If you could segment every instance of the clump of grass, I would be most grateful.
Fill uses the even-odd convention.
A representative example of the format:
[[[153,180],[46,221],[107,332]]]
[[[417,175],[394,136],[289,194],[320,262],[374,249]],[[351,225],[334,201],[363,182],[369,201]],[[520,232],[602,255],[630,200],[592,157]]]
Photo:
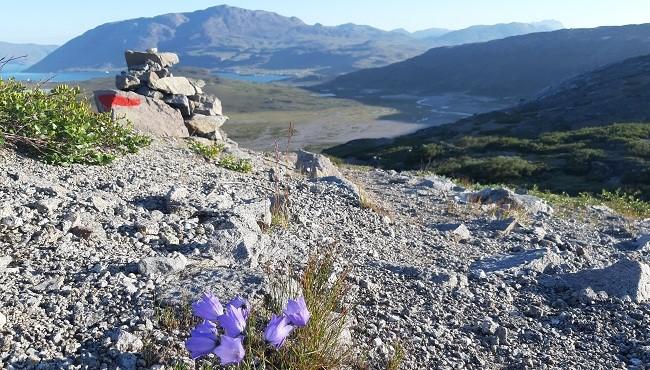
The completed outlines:
[[[369,192],[358,183],[354,183],[358,190],[359,194],[359,206],[363,209],[369,210],[380,215],[390,215],[390,212],[371,196]]]
[[[206,160],[214,160],[218,158],[225,149],[225,145],[220,143],[214,143],[210,145],[206,145],[201,143],[197,141],[192,141],[189,146],[191,150],[198,154],[203,156]]]
[[[274,195],[271,208],[271,227],[276,228],[287,229],[290,224],[290,213],[287,206],[283,200],[287,198],[281,195]]]
[[[119,155],[135,152],[151,143],[149,138],[135,133],[130,122],[125,119],[113,119],[110,113],[95,113],[88,102],[80,97],[81,89],[60,85],[49,91],[43,91],[40,86],[30,87],[13,79],[6,81],[0,79],[0,145],[7,144],[28,149],[38,158],[52,164],[65,165],[76,163],[99,165],[110,163]]]
[[[405,358],[406,353],[404,347],[400,344],[398,343],[395,347],[393,356],[390,358],[386,366],[386,370],[398,370],[400,369]]]
[[[162,328],[172,331],[178,330],[185,331],[193,327],[197,320],[193,315],[190,304],[186,304],[179,306],[175,306],[157,307],[155,310],[154,317],[158,325]]]
[[[344,304],[344,299],[347,293],[346,272],[336,273],[335,268],[336,257],[332,251],[324,254],[315,254],[310,257],[300,280],[300,285],[312,318],[306,327],[296,331],[296,336],[287,346],[280,351],[275,353],[271,359],[279,369],[339,369],[349,361],[350,349],[340,342],[341,336],[346,327],[348,311]]]
[[[225,155],[218,161],[218,165],[223,168],[233,171],[245,173],[249,173],[252,172],[253,168],[252,162],[250,160],[237,158],[232,155]]]
[[[340,369],[351,363],[351,349],[340,341],[348,319],[348,310],[344,302],[348,291],[346,271],[337,273],[335,268],[336,256],[334,252],[314,253],[309,259],[302,274],[288,273],[280,276],[273,287],[274,293],[265,300],[265,304],[259,308],[253,307],[246,328],[244,345],[247,357],[236,368],[244,370],[259,370],[263,369],[282,370],[295,370]],[[287,298],[294,298],[300,295],[304,296],[311,317],[306,327],[297,328],[280,349],[271,348],[264,340],[263,333],[270,315],[280,313]],[[207,370],[219,368],[213,360],[207,359],[197,364],[199,368]]]

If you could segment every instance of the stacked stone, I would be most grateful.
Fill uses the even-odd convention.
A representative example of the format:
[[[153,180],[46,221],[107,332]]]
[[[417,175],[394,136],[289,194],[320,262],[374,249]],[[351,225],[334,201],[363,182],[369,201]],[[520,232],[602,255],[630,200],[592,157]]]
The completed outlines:
[[[217,140],[226,140],[225,133],[220,129],[229,118],[223,115],[221,102],[217,97],[204,94],[202,89],[205,85],[205,81],[173,76],[170,68],[179,63],[179,57],[176,53],[160,52],[156,49],[150,49],[145,52],[133,51],[129,50],[124,53],[128,70],[115,77],[117,89],[126,93],[123,98],[134,99],[133,93],[146,98],[145,104],[127,104],[126,109],[119,99],[105,99],[106,94],[114,94],[119,92],[101,91],[96,93],[99,111],[106,111],[110,109],[114,112],[125,114],[127,118],[133,121],[136,128],[155,135],[174,136],[187,136],[187,134]],[[146,115],[150,115],[151,111],[166,111],[166,117],[173,115],[179,118],[172,120],[177,122],[182,120],[185,126],[180,130],[177,123],[175,129],[167,128],[162,130],[157,127],[152,127],[152,121],[162,121],[157,119],[153,120],[149,117],[142,117],[141,107],[157,107],[158,109],[146,109]],[[181,118],[174,112],[169,112],[164,105],[172,108],[180,114]],[[102,100],[98,94],[104,94]],[[166,127],[171,123],[165,122]]]

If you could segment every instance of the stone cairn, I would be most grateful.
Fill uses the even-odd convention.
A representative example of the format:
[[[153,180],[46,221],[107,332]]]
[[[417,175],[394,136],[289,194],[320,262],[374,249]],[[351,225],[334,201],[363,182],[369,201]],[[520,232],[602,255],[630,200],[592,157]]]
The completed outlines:
[[[221,128],[229,118],[223,115],[221,102],[217,97],[204,94],[202,89],[205,85],[205,81],[173,76],[170,68],[180,62],[176,53],[160,52],[156,49],[150,49],[145,52],[126,50],[125,57],[128,70],[115,77],[117,90],[95,91],[95,98],[99,111],[111,111],[116,115],[123,115],[133,122],[136,130],[159,136],[186,137],[190,135],[202,137],[214,140],[225,141],[226,137]]]

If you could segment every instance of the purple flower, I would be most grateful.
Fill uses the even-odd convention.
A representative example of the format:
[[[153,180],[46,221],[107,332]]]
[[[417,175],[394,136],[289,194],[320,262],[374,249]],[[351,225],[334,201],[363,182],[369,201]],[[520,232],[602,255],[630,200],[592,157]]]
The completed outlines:
[[[227,305],[231,305],[236,308],[241,309],[244,317],[247,321],[250,311],[249,306],[247,300],[239,296],[238,296],[232,300]]]
[[[214,354],[219,357],[222,365],[233,364],[238,364],[243,360],[245,355],[245,351],[243,345],[243,341],[242,337],[232,338],[228,336],[221,336],[220,345],[213,350]]]
[[[199,324],[196,328],[192,330],[190,338],[188,338],[185,344],[187,349],[190,353],[193,360],[207,355],[213,352],[218,345],[217,329],[214,323],[205,320],[203,323]]]
[[[211,293],[204,293],[200,300],[192,304],[193,314],[205,320],[213,321],[214,322],[218,321],[219,316],[223,315],[224,311],[223,307],[217,298]]]
[[[281,347],[294,328],[289,322],[286,316],[276,316],[274,315],[270,321],[264,333],[266,341],[267,341],[277,348]]]
[[[301,297],[296,300],[288,300],[287,307],[284,312],[286,316],[290,323],[296,326],[301,327],[306,326],[310,318],[310,313],[308,310],[304,297]]]
[[[218,321],[220,325],[224,330],[227,336],[234,338],[239,336],[244,330],[246,326],[246,320],[244,316],[244,309],[236,307],[232,305],[227,305],[224,314],[218,317]]]

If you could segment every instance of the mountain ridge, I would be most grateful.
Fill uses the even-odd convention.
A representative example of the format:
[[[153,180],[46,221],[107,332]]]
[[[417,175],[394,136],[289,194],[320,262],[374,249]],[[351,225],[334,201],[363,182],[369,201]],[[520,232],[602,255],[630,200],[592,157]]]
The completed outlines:
[[[650,24],[607,27],[588,29],[568,29],[517,36],[481,43],[434,48],[419,56],[387,66],[353,72],[339,77],[320,87],[345,94],[347,90],[354,93],[362,89],[375,89],[383,93],[433,95],[457,92],[473,95],[529,98],[547,86],[559,83],[566,79],[621,60],[650,53]]]
[[[11,62],[17,64],[28,65],[36,63],[44,58],[58,47],[57,45],[50,45],[30,43],[13,43],[0,41],[0,57],[24,57]]]
[[[171,13],[148,18],[144,17],[108,23],[98,26],[71,40],[45,59],[30,68],[29,72],[53,72],[71,70],[111,70],[123,68],[123,62],[119,56],[125,49],[144,49],[156,47],[162,50],[171,50],[179,53],[184,65],[219,70],[272,73],[285,73],[291,75],[304,75],[333,76],[359,69],[383,66],[419,55],[431,47],[434,41],[421,39],[403,30],[385,31],[371,26],[348,23],[336,26],[325,26],[319,23],[310,25],[295,17],[286,17],[276,13],[259,10],[250,10],[223,5],[184,13]],[[536,31],[532,24],[528,31]],[[493,25],[494,30],[503,25]],[[452,42],[464,42],[460,39]]]

